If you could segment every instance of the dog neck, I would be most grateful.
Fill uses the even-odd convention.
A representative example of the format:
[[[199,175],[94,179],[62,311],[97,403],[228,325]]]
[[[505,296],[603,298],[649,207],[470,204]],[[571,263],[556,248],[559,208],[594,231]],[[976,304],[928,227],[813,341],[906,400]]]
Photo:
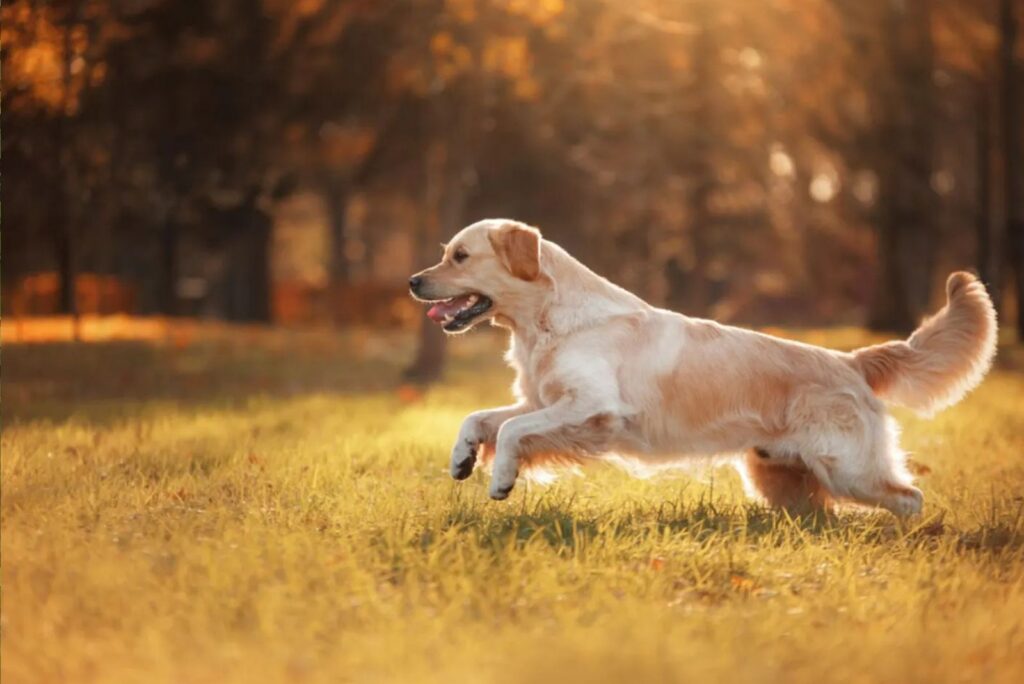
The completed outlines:
[[[555,243],[545,240],[541,244],[541,270],[539,286],[534,294],[524,297],[507,308],[507,314],[496,318],[495,324],[509,329],[518,342],[531,346],[539,339],[551,335],[562,336],[597,325],[612,317],[650,309],[650,305],[640,298],[593,272]]]

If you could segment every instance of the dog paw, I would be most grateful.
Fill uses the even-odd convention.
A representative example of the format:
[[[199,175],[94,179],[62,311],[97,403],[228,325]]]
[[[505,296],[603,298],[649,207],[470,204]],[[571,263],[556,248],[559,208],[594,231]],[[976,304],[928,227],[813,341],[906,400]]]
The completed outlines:
[[[456,444],[453,450],[451,458],[450,471],[452,477],[457,480],[465,480],[472,474],[477,458],[477,444],[471,440],[465,439],[460,439]]]
[[[515,468],[503,468],[496,464],[494,470],[489,490],[489,495],[492,500],[503,500],[507,498],[514,487],[517,476],[517,472]]]
[[[507,498],[514,487],[514,482],[497,488],[493,483],[489,491],[489,495],[492,500],[500,501]]]
[[[917,516],[921,513],[923,507],[924,499],[923,493],[917,487],[908,486],[905,491],[900,497],[900,502],[896,507],[896,514],[901,517],[906,518]]]

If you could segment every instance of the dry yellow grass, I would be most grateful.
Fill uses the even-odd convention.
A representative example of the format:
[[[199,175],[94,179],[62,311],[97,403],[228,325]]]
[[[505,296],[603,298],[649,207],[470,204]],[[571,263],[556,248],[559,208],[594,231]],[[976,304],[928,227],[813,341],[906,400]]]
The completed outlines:
[[[604,468],[548,488],[519,486],[507,503],[488,502],[483,474],[457,485],[447,475],[448,449],[465,412],[507,400],[508,372],[499,365],[495,338],[480,333],[451,344],[458,354],[448,383],[424,393],[395,390],[399,363],[409,351],[404,342],[384,337],[251,332],[186,344],[116,343],[79,346],[6,346],[3,353],[1,670],[4,682],[673,681],[1014,681],[1024,678],[1024,361],[1019,348],[1002,350],[1002,366],[965,402],[928,423],[902,415],[906,445],[925,473],[926,516],[905,528],[885,514],[857,510],[826,518],[793,519],[745,501],[731,470],[638,482]],[[814,338],[856,345],[855,330]]]

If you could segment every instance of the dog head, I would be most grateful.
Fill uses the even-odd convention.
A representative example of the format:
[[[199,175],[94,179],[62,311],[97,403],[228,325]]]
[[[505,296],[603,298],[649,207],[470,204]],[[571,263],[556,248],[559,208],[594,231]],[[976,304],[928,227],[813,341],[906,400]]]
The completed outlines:
[[[489,219],[472,224],[458,233],[445,246],[441,262],[413,276],[409,281],[411,294],[418,300],[433,303],[427,315],[450,333],[464,332],[480,321],[511,315],[519,309],[523,301],[532,297],[544,286],[541,259],[541,233],[536,229],[516,221]]]

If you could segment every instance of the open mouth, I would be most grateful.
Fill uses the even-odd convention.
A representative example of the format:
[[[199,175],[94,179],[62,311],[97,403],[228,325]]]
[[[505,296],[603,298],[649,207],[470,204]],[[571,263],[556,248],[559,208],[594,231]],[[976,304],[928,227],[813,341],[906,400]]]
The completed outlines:
[[[491,299],[481,294],[474,293],[451,298],[433,303],[427,314],[430,319],[442,325],[443,329],[448,332],[456,332],[467,328],[472,322],[490,309],[493,304]]]

